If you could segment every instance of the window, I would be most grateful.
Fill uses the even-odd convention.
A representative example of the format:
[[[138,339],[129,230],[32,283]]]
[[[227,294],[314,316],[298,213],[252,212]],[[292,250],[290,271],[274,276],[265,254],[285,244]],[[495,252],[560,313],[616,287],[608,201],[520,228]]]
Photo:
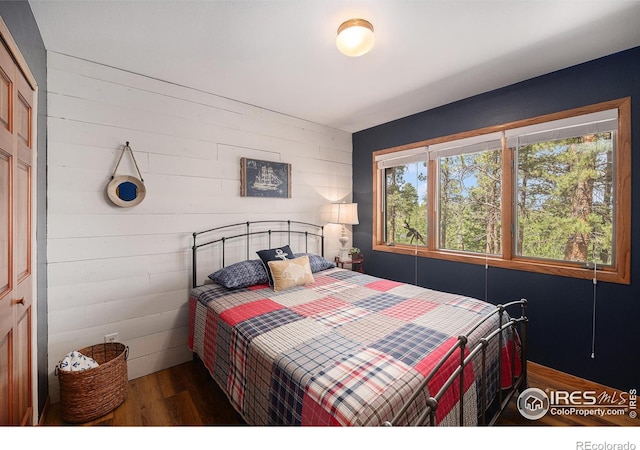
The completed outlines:
[[[601,280],[624,283],[630,283],[630,99],[623,99],[533,119],[381,151],[374,153],[374,250],[417,254],[421,256],[487,264],[495,266],[584,278],[592,277],[594,264]]]
[[[427,217],[427,196],[426,183],[427,179],[426,162],[414,163],[385,168],[385,191],[386,195],[385,210],[385,241],[404,244],[426,245]]]
[[[516,196],[515,200],[517,231],[515,238],[515,252],[518,256],[585,263],[594,263],[600,266],[611,266],[615,252],[613,238],[613,210],[615,192],[613,180],[615,137],[617,129],[617,109],[580,117],[581,123],[575,126],[567,126],[537,133],[519,136],[513,144],[516,152],[517,169]]]
[[[494,145],[495,149],[478,152],[457,154],[453,156],[437,157],[438,175],[439,201],[437,210],[438,214],[439,234],[438,247],[442,249],[472,252],[477,253],[500,254],[501,242],[501,148]]]

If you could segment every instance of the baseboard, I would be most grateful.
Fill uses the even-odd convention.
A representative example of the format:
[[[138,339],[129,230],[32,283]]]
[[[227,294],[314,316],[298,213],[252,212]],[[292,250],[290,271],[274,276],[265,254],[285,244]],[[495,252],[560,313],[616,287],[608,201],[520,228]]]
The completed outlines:
[[[45,420],[50,404],[50,397],[48,394],[42,410],[42,413],[39,418],[38,422],[38,426],[42,426],[45,425]]]

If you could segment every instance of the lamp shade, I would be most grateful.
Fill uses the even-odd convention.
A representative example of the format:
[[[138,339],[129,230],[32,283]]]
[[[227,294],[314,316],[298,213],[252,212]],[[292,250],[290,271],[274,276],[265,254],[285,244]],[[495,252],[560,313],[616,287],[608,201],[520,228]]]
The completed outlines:
[[[355,57],[363,55],[370,51],[374,45],[375,37],[372,24],[364,19],[350,19],[341,24],[337,32],[336,44],[340,52],[348,56]]]
[[[359,224],[357,208],[357,203],[341,203],[333,205],[333,218],[332,222],[340,224],[351,225]]]

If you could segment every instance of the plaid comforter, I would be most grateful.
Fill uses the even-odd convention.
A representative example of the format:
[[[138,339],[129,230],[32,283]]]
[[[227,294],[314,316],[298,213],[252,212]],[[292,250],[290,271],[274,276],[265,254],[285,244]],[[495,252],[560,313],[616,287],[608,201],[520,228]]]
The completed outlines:
[[[495,306],[478,300],[378,278],[342,269],[336,268],[316,273],[313,284],[277,292],[265,285],[233,290],[212,283],[193,289],[190,298],[190,347],[202,360],[212,376],[228,396],[232,404],[250,425],[380,425],[394,416],[451,346],[485,315],[493,311]],[[496,339],[488,346],[487,383],[487,398],[492,400],[498,389],[498,358],[502,357],[503,389],[511,382],[511,357],[514,344],[519,348],[517,335],[505,331],[504,347],[500,350]],[[464,370],[464,407],[465,425],[476,424],[481,402],[480,359]],[[426,399],[437,392],[457,366],[460,357],[457,351],[412,404],[401,424],[410,424],[424,409]],[[460,382],[455,381],[439,403],[435,420],[441,425],[459,425]],[[468,349],[497,326],[497,315],[469,335]]]

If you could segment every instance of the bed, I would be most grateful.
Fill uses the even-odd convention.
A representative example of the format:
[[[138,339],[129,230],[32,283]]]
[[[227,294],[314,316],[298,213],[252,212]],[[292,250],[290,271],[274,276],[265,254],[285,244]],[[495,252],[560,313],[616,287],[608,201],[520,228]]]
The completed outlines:
[[[457,294],[436,291],[339,268],[324,256],[324,227],[293,221],[263,221],[229,225],[193,234],[193,288],[190,294],[190,325],[189,346],[227,396],[231,404],[250,425],[352,426],[463,425],[492,425],[514,394],[526,388],[526,300],[522,299],[498,306]],[[220,267],[212,271],[202,268],[202,252],[208,266],[215,261]],[[237,262],[229,262],[231,253],[243,255]]]

